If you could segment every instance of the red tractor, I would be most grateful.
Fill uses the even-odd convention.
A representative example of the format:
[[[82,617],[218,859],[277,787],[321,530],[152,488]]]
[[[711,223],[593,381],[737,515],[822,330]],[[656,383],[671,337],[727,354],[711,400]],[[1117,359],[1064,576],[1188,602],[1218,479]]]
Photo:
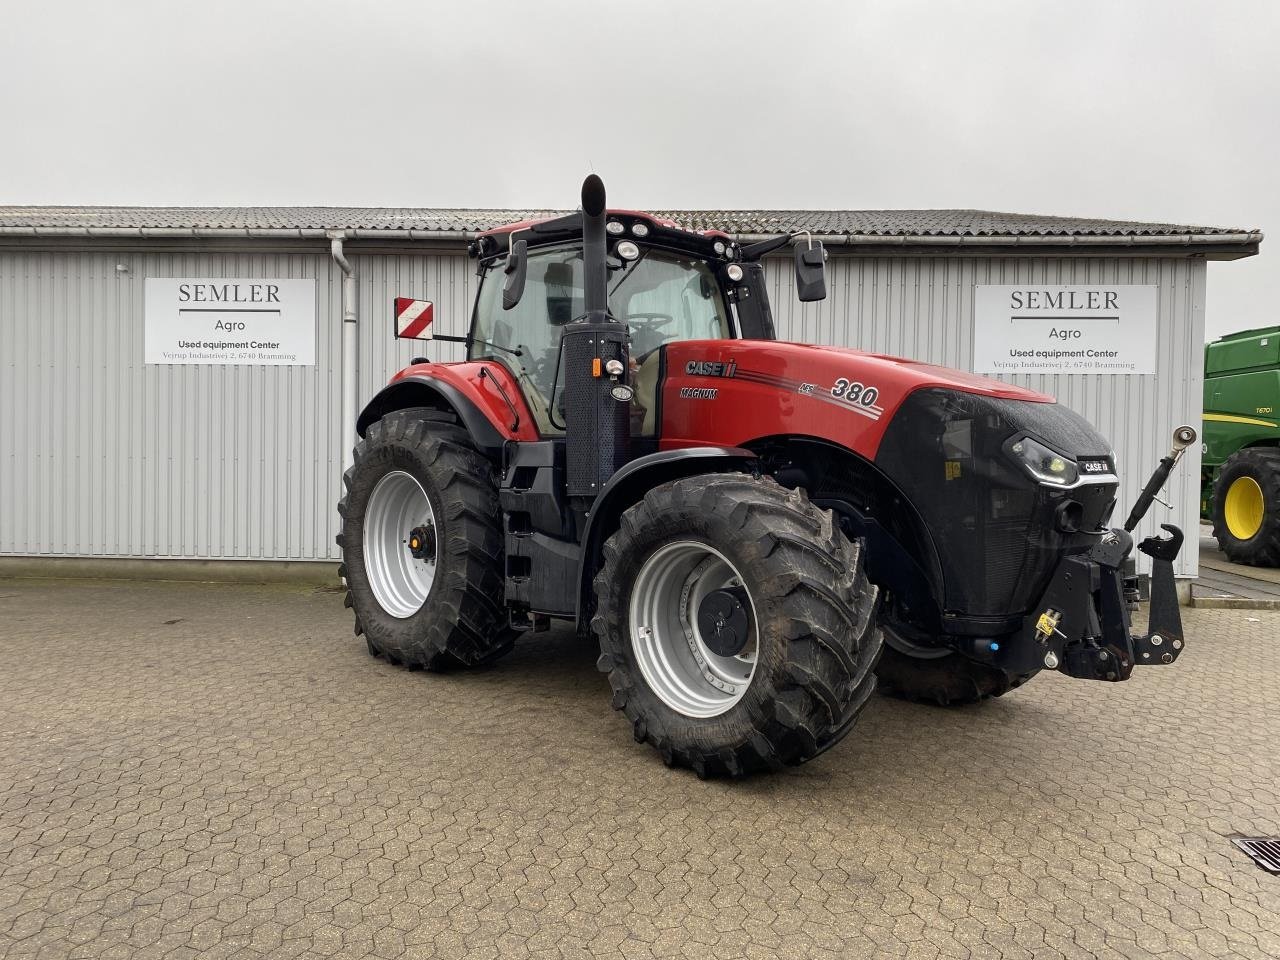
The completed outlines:
[[[761,258],[797,239],[789,235],[746,246],[716,231],[692,232],[644,213],[606,210],[604,186],[594,175],[584,183],[579,213],[488,230],[470,246],[480,277],[464,363],[413,362],[370,402],[358,420],[359,441],[339,510],[348,602],[372,653],[405,666],[435,670],[489,663],[510,650],[518,634],[564,619],[595,635],[616,707],[665,760],[707,775],[738,775],[808,761],[847,735],[874,689],[945,706],[1002,695],[1046,668],[1094,680],[1127,680],[1134,666],[1173,662],[1184,645],[1172,569],[1183,535],[1175,528],[1140,545],[1153,560],[1150,632],[1130,634],[1132,531],[1195,432],[1182,427],[1122,530],[1108,528],[1118,485],[1112,448],[1086,421],[1048,396],[959,371],[887,356],[776,340]],[[804,302],[825,297],[825,254],[819,242],[795,242],[797,293]],[[401,300],[397,334],[430,338],[430,304]]]

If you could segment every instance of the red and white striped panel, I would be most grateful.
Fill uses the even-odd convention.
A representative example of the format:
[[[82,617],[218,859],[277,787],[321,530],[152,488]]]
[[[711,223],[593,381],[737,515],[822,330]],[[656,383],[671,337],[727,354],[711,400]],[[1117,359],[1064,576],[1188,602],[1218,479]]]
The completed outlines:
[[[428,340],[432,338],[430,327],[434,318],[433,302],[401,297],[396,297],[395,302],[395,325],[397,338],[419,339]]]

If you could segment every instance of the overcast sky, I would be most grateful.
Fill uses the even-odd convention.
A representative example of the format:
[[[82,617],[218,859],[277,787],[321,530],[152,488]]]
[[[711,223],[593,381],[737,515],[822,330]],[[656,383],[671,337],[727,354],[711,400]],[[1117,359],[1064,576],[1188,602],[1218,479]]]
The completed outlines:
[[[496,2],[280,2],[69,2],[11,3],[0,39],[0,204],[572,206],[585,171],[602,174],[614,205],[634,207],[877,208],[958,207],[1260,228],[1276,234],[1256,259],[1210,265],[1207,312],[1209,335],[1279,322],[1280,279],[1270,247],[1280,248],[1280,2],[1254,2],[825,2]]]

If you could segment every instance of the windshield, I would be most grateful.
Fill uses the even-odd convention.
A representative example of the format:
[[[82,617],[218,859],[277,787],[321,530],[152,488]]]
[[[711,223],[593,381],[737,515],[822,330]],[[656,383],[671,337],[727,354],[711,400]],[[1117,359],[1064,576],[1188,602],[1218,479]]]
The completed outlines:
[[[582,248],[560,247],[529,254],[526,283],[521,301],[509,311],[502,310],[502,260],[490,265],[480,286],[469,358],[491,357],[505,363],[517,376],[542,434],[563,433],[563,418],[557,410],[560,336],[564,325],[584,315]],[[669,342],[692,339],[721,339],[731,336],[725,302],[712,269],[702,259],[646,248],[639,258],[610,271],[608,308],[615,318],[629,325],[633,374],[650,359],[656,364],[656,349]],[[520,356],[512,356],[481,341],[520,351]]]
[[[640,361],[664,343],[693,339],[720,339],[729,337],[728,318],[719,286],[710,268],[701,260],[663,252],[648,251],[610,280],[609,307],[614,317],[628,324],[632,339],[632,356]]]

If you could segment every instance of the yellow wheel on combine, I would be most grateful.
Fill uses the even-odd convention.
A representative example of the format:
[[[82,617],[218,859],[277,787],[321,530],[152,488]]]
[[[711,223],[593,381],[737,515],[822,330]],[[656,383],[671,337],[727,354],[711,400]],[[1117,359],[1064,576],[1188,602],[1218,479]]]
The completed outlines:
[[[1226,460],[1214,486],[1212,517],[1215,535],[1224,554],[1234,562],[1258,566],[1280,566],[1280,448],[1248,448],[1238,451]]]
[[[1243,541],[1252,539],[1261,529],[1265,514],[1265,501],[1261,486],[1254,477],[1245,475],[1236,478],[1226,490],[1224,506],[1224,519],[1232,536]]]

